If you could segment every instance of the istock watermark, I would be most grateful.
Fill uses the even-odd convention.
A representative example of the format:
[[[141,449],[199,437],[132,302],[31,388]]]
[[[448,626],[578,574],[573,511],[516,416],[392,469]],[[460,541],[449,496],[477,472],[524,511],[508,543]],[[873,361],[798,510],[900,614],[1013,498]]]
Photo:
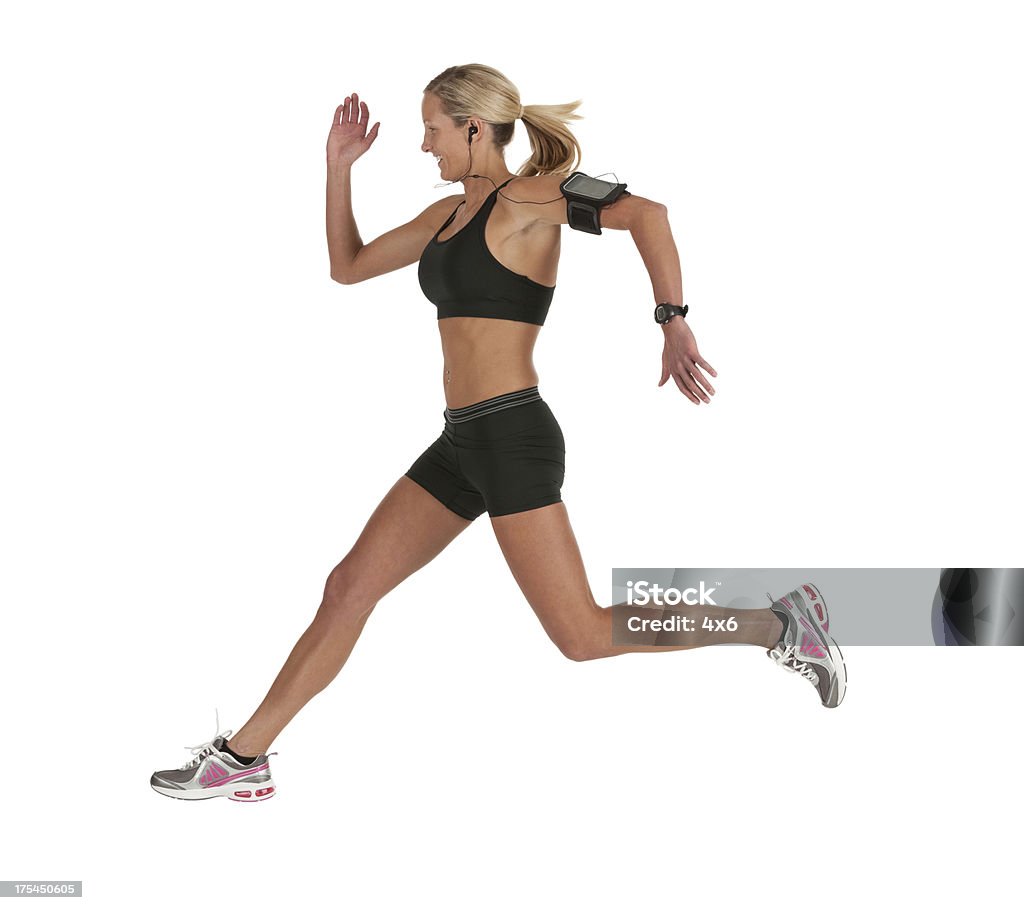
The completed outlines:
[[[697,589],[692,587],[681,590],[673,587],[663,587],[657,583],[644,580],[635,582],[631,580],[626,583],[628,605],[645,606],[652,603],[658,606],[675,606],[681,603],[691,606],[700,605],[717,605],[712,596],[719,586],[718,584],[708,589],[702,579]]]
[[[622,605],[613,616],[615,643],[692,646],[757,640],[758,624],[768,638],[772,614],[766,608],[789,592],[805,590],[805,585],[814,585],[828,607],[828,633],[843,645],[1024,646],[1024,568],[809,568],[633,567],[612,568],[611,604]],[[732,632],[728,617],[734,616],[740,628]],[[630,615],[653,622],[630,622]],[[628,615],[623,610],[645,611]],[[703,622],[709,618],[711,630]]]
[[[727,611],[719,606],[714,596],[720,585],[698,579],[695,585],[683,587],[663,584],[645,577],[625,580],[626,602],[612,607],[612,624],[613,644],[665,647],[695,646],[706,641],[711,634],[725,644],[732,638],[739,643],[749,637],[749,630],[741,630],[741,620],[735,611]]]

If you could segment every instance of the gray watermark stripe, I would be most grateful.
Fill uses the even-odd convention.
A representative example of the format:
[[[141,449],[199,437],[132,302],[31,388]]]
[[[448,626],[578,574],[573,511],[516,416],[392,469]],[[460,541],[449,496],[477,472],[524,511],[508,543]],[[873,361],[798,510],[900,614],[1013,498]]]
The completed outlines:
[[[672,590],[674,598],[686,594],[691,616],[700,606],[700,591],[706,598],[705,603],[734,612],[742,625],[742,609],[765,610],[774,601],[808,583],[817,586],[828,607],[829,633],[840,645],[1024,645],[1024,568],[945,569],[941,568],[691,568],[651,567],[612,569],[612,605],[628,603],[673,612],[683,607],[666,601],[636,604],[655,586]],[[664,631],[658,635],[662,643],[685,641],[685,635],[672,633],[667,640]]]
[[[0,897],[52,897],[56,896],[75,897],[82,897],[82,880],[12,880],[10,881],[0,881]]]

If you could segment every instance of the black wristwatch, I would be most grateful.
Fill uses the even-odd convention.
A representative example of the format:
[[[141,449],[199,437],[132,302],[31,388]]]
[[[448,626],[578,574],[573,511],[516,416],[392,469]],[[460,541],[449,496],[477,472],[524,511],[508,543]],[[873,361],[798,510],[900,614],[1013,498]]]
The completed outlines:
[[[656,322],[663,325],[676,316],[685,317],[688,311],[688,305],[680,306],[663,303],[656,306],[654,312],[654,317]]]

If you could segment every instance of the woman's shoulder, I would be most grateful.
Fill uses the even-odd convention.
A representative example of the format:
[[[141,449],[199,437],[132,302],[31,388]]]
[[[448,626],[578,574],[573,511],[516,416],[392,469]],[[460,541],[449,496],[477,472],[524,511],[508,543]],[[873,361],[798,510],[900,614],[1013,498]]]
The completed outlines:
[[[560,187],[568,175],[562,174],[543,175],[519,176],[512,178],[501,191],[508,203],[508,208],[516,210],[516,215],[523,223],[531,223],[539,221],[549,224],[567,224],[565,199],[561,192]]]
[[[503,190],[510,196],[524,202],[542,202],[554,196],[561,196],[560,185],[568,175],[560,174],[551,174],[547,175],[515,176],[508,181]]]

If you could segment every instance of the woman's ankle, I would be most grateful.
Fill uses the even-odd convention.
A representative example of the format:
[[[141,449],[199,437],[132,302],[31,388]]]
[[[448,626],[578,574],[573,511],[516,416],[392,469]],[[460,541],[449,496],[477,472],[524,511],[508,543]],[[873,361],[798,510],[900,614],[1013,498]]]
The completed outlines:
[[[247,757],[253,757],[263,753],[264,749],[249,745],[244,739],[239,743],[238,737],[234,737],[230,740],[225,742],[224,746],[236,755]]]

